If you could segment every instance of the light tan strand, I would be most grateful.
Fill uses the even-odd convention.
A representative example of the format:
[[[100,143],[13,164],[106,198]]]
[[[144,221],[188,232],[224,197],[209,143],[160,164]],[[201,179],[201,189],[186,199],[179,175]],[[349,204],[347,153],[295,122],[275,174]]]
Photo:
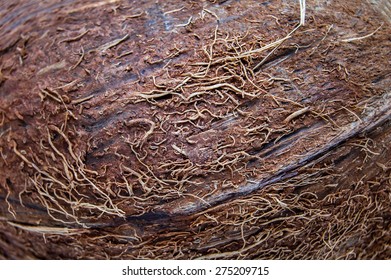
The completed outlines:
[[[365,39],[370,37],[374,35],[383,25],[383,22],[376,30],[371,33],[364,36],[358,37],[349,38],[345,39],[342,39],[341,42],[351,42]]]
[[[86,232],[86,230],[84,229],[76,229],[61,227],[55,227],[37,226],[33,226],[23,225],[18,223],[10,222],[8,221],[7,223],[17,228],[31,232],[45,234],[50,234],[67,235],[71,235],[80,234]]]
[[[288,123],[294,119],[306,113],[310,110],[309,107],[304,107],[306,108],[303,108],[289,115],[284,121],[286,123]]]
[[[68,138],[64,133],[64,132],[57,127],[53,125],[48,125],[49,129],[54,130],[61,135],[66,142],[67,142],[68,146],[68,150],[73,159],[74,159],[77,163],[78,159],[74,153],[72,148],[72,144]]]
[[[78,35],[74,37],[65,39],[59,42],[60,43],[68,42],[72,42],[76,41],[80,39],[90,31],[88,30],[85,31]]]
[[[212,11],[209,10],[205,8],[202,10],[204,11],[215,17],[217,20],[218,21],[220,21],[220,19],[217,15],[217,14]]]
[[[184,150],[180,148],[174,144],[171,145],[174,150],[183,155],[188,156],[185,150]]]
[[[7,194],[5,200],[8,206],[8,209],[7,209],[10,214],[14,217],[15,220],[16,218],[16,213],[12,206],[8,200],[9,196],[10,196],[11,192],[7,183],[5,185],[7,189]]]
[[[145,123],[150,125],[150,129],[146,132],[142,139],[143,140],[145,140],[148,136],[152,134],[156,126],[154,122],[150,120],[144,118],[140,118],[138,119],[134,119],[124,123],[126,126],[130,126],[139,123]]]
[[[82,47],[81,46],[80,56],[79,60],[71,67],[70,66],[69,70],[73,70],[74,69],[78,66],[80,65],[84,58],[85,54],[84,48]]]
[[[192,17],[193,16],[191,16],[186,23],[182,24],[174,25],[177,27],[185,27],[189,25],[190,23],[191,25]]]
[[[88,4],[76,7],[72,9],[62,11],[69,14],[82,11],[88,9],[90,9],[100,7],[106,5],[115,3],[121,0],[102,0],[104,1],[95,2]],[[71,7],[74,5],[70,5]]]
[[[300,21],[298,25],[285,37],[275,42],[276,43],[274,49],[265,56],[262,60],[262,61],[257,64],[252,70],[255,71],[261,66],[265,63],[265,62],[270,56],[272,54],[288,39],[301,27],[304,26],[305,22],[306,9],[306,5],[305,0],[299,0],[300,8]]]
[[[71,103],[75,105],[77,105],[84,102],[89,100],[93,98],[95,96],[92,94],[86,97],[73,100],[72,101]]]
[[[136,18],[141,16],[145,13],[143,12],[145,11],[141,12],[140,13],[127,16],[124,17],[124,19]]]
[[[39,173],[42,175],[46,176],[47,178],[63,187],[64,189],[68,189],[67,186],[60,181],[55,178],[48,173],[42,170],[35,164],[27,159],[22,153],[17,150],[17,145],[15,141],[13,141],[13,149],[14,153],[18,156],[26,163],[33,168]]]
[[[363,123],[362,119],[354,112],[344,106],[341,107],[350,113],[356,118],[357,118],[357,120],[361,123]]]
[[[62,60],[62,61],[52,64],[41,69],[35,74],[38,75],[42,75],[47,73],[51,71],[55,71],[63,69],[67,64],[65,60]]]
[[[127,34],[121,38],[111,41],[98,47],[96,50],[98,50],[102,52],[106,51],[111,48],[118,45],[119,44],[126,40],[129,36],[129,34]]]
[[[171,10],[163,13],[163,15],[165,15],[181,11],[182,10],[186,7],[184,6],[178,9]]]

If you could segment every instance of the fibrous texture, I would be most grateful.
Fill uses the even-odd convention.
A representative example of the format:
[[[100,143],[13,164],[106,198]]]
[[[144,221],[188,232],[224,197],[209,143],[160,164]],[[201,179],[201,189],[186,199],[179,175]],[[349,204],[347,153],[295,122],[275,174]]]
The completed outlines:
[[[389,1],[255,1],[250,0],[206,1],[29,1],[8,1],[0,6],[0,258],[105,259],[353,259],[390,258],[391,178],[391,102]]]

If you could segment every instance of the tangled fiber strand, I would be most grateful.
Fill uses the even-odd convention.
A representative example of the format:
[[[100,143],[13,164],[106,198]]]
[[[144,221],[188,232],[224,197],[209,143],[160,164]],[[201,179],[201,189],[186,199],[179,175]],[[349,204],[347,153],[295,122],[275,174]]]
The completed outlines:
[[[93,9],[104,18],[108,15],[111,20],[97,28],[68,28],[48,24],[48,32],[30,40],[26,37],[3,49],[5,58],[14,59],[37,75],[28,84],[31,104],[26,104],[23,90],[8,90],[24,83],[10,79],[13,67],[6,61],[0,65],[0,87],[9,91],[12,98],[3,98],[7,107],[0,107],[0,164],[4,178],[0,178],[0,197],[4,198],[0,220],[0,257],[5,258],[161,259],[350,259],[390,258],[390,251],[390,143],[388,75],[384,70],[384,50],[389,44],[388,25],[361,19],[349,8],[335,2],[335,8],[357,21],[351,33],[349,21],[330,13],[318,14],[300,0],[300,17],[292,13],[269,17],[270,22],[258,21],[254,13],[244,13],[238,24],[224,23],[214,6],[172,7],[160,13],[167,23],[172,15],[176,25],[161,25],[172,31],[166,38],[180,38],[183,44],[152,50],[163,44],[155,38],[143,37],[124,33],[123,25],[146,26],[151,10],[143,6],[135,11],[123,5],[104,7],[117,1],[104,1],[99,4],[83,3],[62,9],[70,20],[83,10]],[[54,36],[54,41],[45,44],[53,54],[62,51],[70,57],[46,60],[32,59],[41,37]],[[233,7],[239,9],[245,1],[232,2]],[[244,24],[250,28],[244,31],[237,26]],[[260,25],[265,24],[265,32],[260,32]],[[291,9],[296,2],[283,7]],[[362,62],[361,53],[368,58]]]

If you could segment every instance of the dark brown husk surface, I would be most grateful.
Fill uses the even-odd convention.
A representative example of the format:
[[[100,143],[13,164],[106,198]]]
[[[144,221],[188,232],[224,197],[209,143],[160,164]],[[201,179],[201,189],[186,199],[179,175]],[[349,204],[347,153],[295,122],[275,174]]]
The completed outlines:
[[[307,1],[305,25],[300,27],[278,46],[273,43],[287,36],[300,22],[299,1],[75,1],[5,1],[0,7],[0,258],[9,259],[389,259],[391,255],[390,219],[391,215],[391,82],[390,73],[391,27],[386,17],[365,1]]]

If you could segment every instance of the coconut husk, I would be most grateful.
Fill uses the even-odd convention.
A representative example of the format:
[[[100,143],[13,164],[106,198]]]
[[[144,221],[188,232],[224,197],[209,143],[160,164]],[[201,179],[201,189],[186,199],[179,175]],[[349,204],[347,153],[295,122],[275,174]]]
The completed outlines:
[[[384,259],[390,258],[391,179],[391,131],[390,24],[387,11],[389,1],[225,1],[44,1],[26,0],[1,4],[0,12],[0,258],[7,259]]]

